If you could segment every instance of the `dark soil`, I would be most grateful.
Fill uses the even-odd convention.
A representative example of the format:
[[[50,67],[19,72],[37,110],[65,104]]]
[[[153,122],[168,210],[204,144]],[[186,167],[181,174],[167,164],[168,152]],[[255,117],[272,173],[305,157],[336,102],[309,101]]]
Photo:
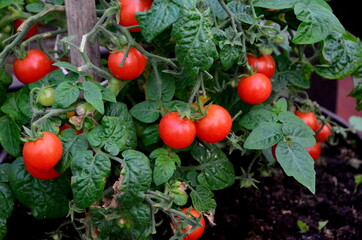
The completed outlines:
[[[292,178],[286,176],[277,165],[277,171],[268,177],[257,177],[261,182],[257,185],[260,189],[250,188],[238,188],[237,183],[234,187],[216,193],[217,208],[215,218],[216,227],[207,227],[202,239],[216,239],[273,240],[277,239],[294,240],[325,240],[335,239],[340,240],[355,240],[362,239],[362,186],[355,191],[355,176],[362,174],[361,159],[362,143],[358,140],[348,143],[341,141],[337,148],[324,145],[322,156],[316,162],[315,168],[317,175],[316,194],[314,195]],[[302,233],[297,224],[298,219],[303,222],[310,228],[307,232]],[[319,224],[328,221],[324,228],[318,229]]]

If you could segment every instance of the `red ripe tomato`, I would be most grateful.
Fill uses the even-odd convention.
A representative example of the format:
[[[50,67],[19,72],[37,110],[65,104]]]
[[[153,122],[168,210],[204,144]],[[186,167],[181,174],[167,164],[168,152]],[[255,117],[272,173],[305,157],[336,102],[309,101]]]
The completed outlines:
[[[296,112],[295,110],[295,115],[302,119],[314,132],[318,130],[317,119],[316,115],[312,112],[302,112],[298,110]]]
[[[194,122],[187,118],[181,119],[179,114],[176,112],[171,112],[162,117],[159,126],[159,133],[161,138],[167,146],[177,149],[181,149],[190,146],[193,142],[196,136],[196,128]]]
[[[224,108],[216,104],[212,104],[207,111],[207,115],[195,123],[196,129],[196,133],[198,138],[206,142],[213,143],[218,142],[226,138],[230,131],[232,126],[232,119],[228,111]]]
[[[271,78],[274,74],[276,67],[275,61],[271,55],[264,55],[260,57],[256,57],[249,55],[247,56],[248,60],[248,64],[258,73],[261,73],[268,77],[269,78]]]
[[[272,149],[271,147],[273,157],[277,160],[276,154],[276,150],[277,144],[276,144],[272,146]]]
[[[201,237],[205,229],[205,221],[204,217],[202,217],[199,222],[201,225],[202,226],[198,227],[187,236],[182,239],[184,240],[196,240]],[[192,208],[189,212],[191,214],[187,215],[191,217],[191,215],[195,217],[199,217],[201,214],[196,210]],[[185,233],[189,231],[192,227],[191,225],[188,225],[187,228],[183,229],[184,234]],[[182,212],[186,214],[188,210],[188,208],[184,208],[183,207]],[[172,224],[173,229],[177,228]]]
[[[62,148],[62,143],[58,136],[50,132],[43,132],[43,137],[39,138],[34,141],[29,141],[24,144],[23,150],[24,164],[37,169],[48,169],[55,166],[62,156],[63,146]]]
[[[65,123],[59,127],[59,135],[63,130],[68,129],[74,129],[74,128],[66,123]],[[82,131],[80,130],[75,129],[76,131],[76,135],[78,135],[82,133]]]
[[[263,74],[259,73],[256,73],[248,77],[243,78],[239,81],[237,90],[240,98],[245,102],[249,104],[258,104],[262,103],[268,99],[272,91],[272,84],[269,78],[267,77]]]
[[[152,2],[152,0],[118,0],[121,4],[120,15],[120,19],[119,24],[126,27],[132,26],[139,25],[138,21],[136,19],[136,13],[140,11],[143,12],[143,11],[147,11],[151,8]],[[133,28],[128,31],[135,32],[140,32],[140,28]]]
[[[31,49],[27,55],[24,59],[16,59],[14,63],[14,73],[18,80],[25,84],[27,84],[35,82],[47,75],[52,70],[51,66],[52,62],[45,53],[37,49]]]
[[[315,145],[311,146],[313,147],[307,148],[306,149],[310,155],[314,160],[317,160],[319,157],[321,153],[321,147],[319,142],[316,142]]]
[[[29,30],[23,39],[24,40],[28,39],[36,34],[37,34],[38,28],[38,23],[35,23]],[[14,21],[14,30],[16,31],[19,27],[25,20],[23,19],[18,19]]]
[[[59,177],[60,175],[53,167],[46,169],[38,169],[33,167],[26,162],[24,162],[25,167],[28,172],[34,177],[43,180],[50,180]]]
[[[146,66],[147,62],[147,61],[146,57],[135,48],[131,47],[127,57],[124,63],[123,67],[120,67],[124,54],[122,50],[117,52],[113,52],[109,54],[108,61],[108,67],[111,73],[118,78],[122,80],[131,80],[136,78],[142,74]]]
[[[320,131],[316,133],[315,137],[318,142],[326,142],[327,140],[332,134],[331,128],[332,128],[330,123],[326,123],[324,126],[321,122],[317,122],[317,132],[320,128],[321,129]]]

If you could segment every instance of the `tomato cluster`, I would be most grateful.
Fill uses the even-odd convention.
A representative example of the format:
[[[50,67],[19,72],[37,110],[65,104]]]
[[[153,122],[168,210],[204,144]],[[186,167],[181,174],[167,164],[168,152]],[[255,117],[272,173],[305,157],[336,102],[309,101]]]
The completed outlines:
[[[167,146],[177,149],[181,149],[190,146],[193,142],[196,136],[201,140],[210,143],[215,143],[224,140],[231,130],[232,124],[232,119],[228,111],[224,108],[215,104],[213,104],[206,109],[207,112],[205,116],[194,123],[193,121],[187,118],[181,118],[177,112],[171,112],[165,115],[161,120],[159,126],[159,133],[161,138]]]
[[[183,240],[195,240],[199,239],[202,235],[205,229],[205,221],[204,217],[201,217],[199,223],[201,226],[196,228],[185,237],[184,236]],[[193,208],[192,207],[189,211],[189,208],[184,208],[183,207],[182,212],[186,214],[189,212],[188,216],[192,217],[191,216],[191,215],[197,218],[202,214],[196,210]],[[187,226],[187,227],[183,229],[183,232],[186,233],[193,227],[190,225]],[[171,225],[173,230],[177,229],[176,228],[176,226],[172,223]],[[180,224],[179,222],[178,224]]]
[[[239,82],[237,88],[238,94],[241,99],[245,102],[253,105],[262,103],[268,99],[271,94],[272,90],[272,84],[270,79],[274,74],[276,67],[274,59],[269,55],[264,55],[260,57],[255,57],[248,54],[248,63],[252,69],[254,73],[247,77],[242,78]]]
[[[322,150],[320,143],[323,142],[327,141],[328,139],[332,134],[331,128],[331,124],[327,122],[327,123],[323,125],[317,118],[315,114],[312,112],[303,112],[298,110],[294,112],[296,116],[297,116],[303,120],[315,133],[316,131],[315,139],[316,137],[316,142],[312,147],[306,148],[306,149],[312,158],[313,160],[317,160],[321,154]],[[273,145],[272,148],[272,153],[274,158],[277,159],[275,153],[277,145]]]
[[[33,176],[39,179],[45,180],[49,180],[57,177],[61,175],[53,168],[59,161],[61,159],[63,150],[62,143],[58,136],[50,132],[42,132],[43,136],[33,141],[29,141],[24,144],[23,151],[24,165],[28,172]]]
[[[304,112],[297,110],[296,112],[295,110],[295,115],[302,119],[315,133],[316,131],[315,139],[316,137],[316,142],[312,147],[308,148],[306,148],[308,152],[314,160],[318,159],[322,151],[320,143],[323,142],[327,141],[330,136],[332,135],[331,126],[328,122],[324,125],[319,121],[318,120],[316,116],[313,112]]]

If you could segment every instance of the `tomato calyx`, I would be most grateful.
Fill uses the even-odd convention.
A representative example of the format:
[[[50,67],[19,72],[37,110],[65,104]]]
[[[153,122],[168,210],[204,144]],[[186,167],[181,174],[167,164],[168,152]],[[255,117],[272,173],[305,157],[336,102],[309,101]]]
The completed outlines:
[[[24,132],[25,132],[21,138],[20,137],[21,141],[26,142],[33,142],[43,137],[44,135],[44,133],[42,132],[37,132],[33,126],[31,129],[30,129],[24,126],[23,125]]]

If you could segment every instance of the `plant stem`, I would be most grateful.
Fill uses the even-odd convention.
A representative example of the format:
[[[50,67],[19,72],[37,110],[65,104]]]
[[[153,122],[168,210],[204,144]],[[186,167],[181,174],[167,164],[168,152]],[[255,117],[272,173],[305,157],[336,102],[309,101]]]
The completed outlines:
[[[52,109],[43,116],[32,123],[32,126],[37,126],[41,124],[44,121],[49,118],[63,114],[67,113],[68,112],[74,111],[76,108],[74,107],[70,107],[72,108],[62,109]]]
[[[19,26],[17,36],[11,43],[6,46],[0,54],[0,66],[1,66],[5,63],[7,58],[11,53],[15,47],[15,46],[19,44],[31,27],[36,23],[43,17],[51,13],[56,12],[64,12],[66,7],[62,6],[55,6],[50,8],[46,9],[39,13],[30,17],[26,20]]]

